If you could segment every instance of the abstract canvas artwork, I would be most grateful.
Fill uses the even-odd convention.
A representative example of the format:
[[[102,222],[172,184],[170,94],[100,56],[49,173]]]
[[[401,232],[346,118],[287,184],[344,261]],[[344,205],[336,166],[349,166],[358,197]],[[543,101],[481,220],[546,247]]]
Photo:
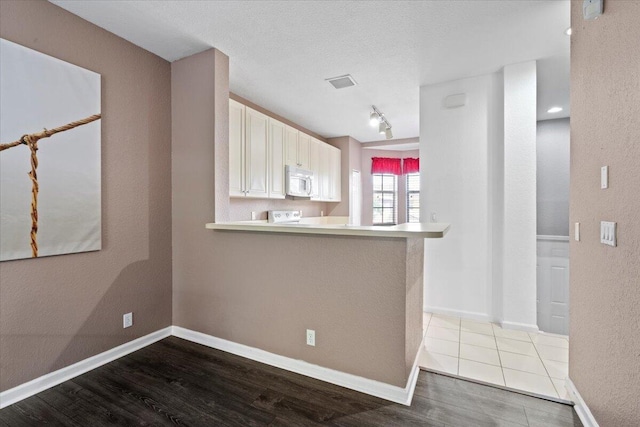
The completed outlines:
[[[96,73],[0,38],[0,261],[101,250],[101,76]]]

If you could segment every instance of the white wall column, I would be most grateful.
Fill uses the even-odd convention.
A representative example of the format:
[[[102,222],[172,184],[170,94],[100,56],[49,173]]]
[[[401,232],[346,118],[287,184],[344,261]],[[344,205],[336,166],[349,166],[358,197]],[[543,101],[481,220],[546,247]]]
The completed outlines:
[[[536,106],[537,102],[536,61],[530,61],[504,67],[504,199],[503,236],[503,326],[524,329],[537,330],[536,311]]]
[[[438,222],[450,222],[452,226],[445,239],[428,239],[425,243],[425,310],[481,320],[492,320],[491,241],[489,194],[491,190],[489,178],[490,134],[490,124],[493,90],[496,80],[493,74],[430,86],[423,86],[420,90],[420,100],[421,207],[421,221],[430,221],[433,212]],[[466,104],[455,108],[445,108],[444,99],[454,94],[466,94]]]
[[[425,310],[475,319],[501,322],[507,327],[535,330],[536,323],[536,62],[530,62],[506,66],[502,72],[420,88],[421,104],[420,141],[421,163],[421,221],[430,221],[434,212],[438,222],[451,222],[452,228],[443,240],[429,239],[425,244]],[[454,108],[447,108],[444,101],[449,95],[465,94],[466,102]]]

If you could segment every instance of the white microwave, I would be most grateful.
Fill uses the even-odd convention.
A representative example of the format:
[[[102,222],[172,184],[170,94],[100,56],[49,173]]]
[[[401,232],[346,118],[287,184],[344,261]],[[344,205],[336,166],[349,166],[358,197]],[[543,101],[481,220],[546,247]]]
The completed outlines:
[[[286,195],[288,198],[301,199],[310,199],[312,194],[313,178],[313,172],[308,170],[298,168],[293,166],[287,165],[285,168],[285,184]]]

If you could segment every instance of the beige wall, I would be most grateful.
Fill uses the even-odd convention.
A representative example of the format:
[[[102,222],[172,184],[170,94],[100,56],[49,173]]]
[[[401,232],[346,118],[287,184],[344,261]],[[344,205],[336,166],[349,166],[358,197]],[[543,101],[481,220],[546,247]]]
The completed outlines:
[[[0,37],[102,74],[102,251],[0,263],[0,392],[164,327],[171,325],[171,158],[170,64],[165,61],[47,2],[41,1],[1,1],[0,6]],[[122,314],[133,311],[134,326],[125,330],[122,326]]]
[[[570,222],[581,222],[581,242],[571,240],[570,253],[571,278],[570,377],[601,426],[637,426],[640,416],[640,119],[640,1],[605,1],[605,14],[594,21],[584,21],[582,17],[582,2],[572,2],[571,103],[571,133]],[[618,246],[614,248],[599,243],[599,224],[601,220],[618,222]],[[610,167],[609,190],[599,189],[600,167],[605,165]]]
[[[372,161],[372,157],[405,158],[410,157],[419,158],[419,150],[402,151],[384,150],[362,149],[361,160],[362,194],[363,194],[362,217],[362,225],[371,225],[373,215],[373,184],[371,171]],[[397,180],[398,190],[398,203],[397,220],[398,224],[406,222],[406,175],[400,175]]]

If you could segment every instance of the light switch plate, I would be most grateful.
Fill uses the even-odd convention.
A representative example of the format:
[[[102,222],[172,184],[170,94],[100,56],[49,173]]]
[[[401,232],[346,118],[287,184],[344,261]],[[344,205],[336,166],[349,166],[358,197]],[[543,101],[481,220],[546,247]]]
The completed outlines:
[[[605,166],[601,167],[601,189],[607,189],[608,187],[608,166]]]
[[[603,14],[603,4],[604,0],[583,0],[583,16],[585,20],[591,20],[596,19]]]
[[[617,232],[617,222],[611,222],[601,221],[601,233],[600,231],[601,239],[601,243],[614,247],[617,246],[616,232]]]
[[[580,224],[579,222],[575,222],[574,227],[574,237],[575,241],[580,241]]]

